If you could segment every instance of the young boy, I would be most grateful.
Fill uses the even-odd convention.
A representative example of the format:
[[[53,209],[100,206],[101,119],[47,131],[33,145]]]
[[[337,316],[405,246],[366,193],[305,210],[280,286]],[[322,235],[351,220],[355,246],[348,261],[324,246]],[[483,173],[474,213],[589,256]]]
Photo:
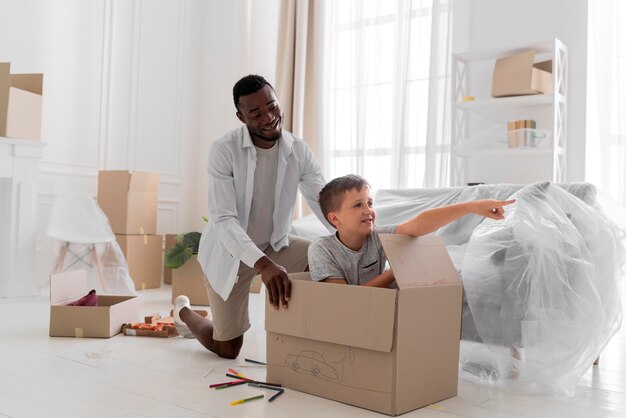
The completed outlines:
[[[409,220],[398,225],[375,226],[375,212],[368,182],[360,176],[348,175],[331,180],[320,192],[319,199],[320,207],[325,217],[337,230],[336,234],[318,239],[309,246],[308,253],[309,266],[312,279],[331,283],[386,287],[394,284],[395,279],[392,270],[385,271],[386,257],[378,236],[379,233],[391,233],[419,236],[426,235],[467,214],[471,213],[497,220],[504,219],[504,206],[514,203],[516,200],[479,200],[455,204],[426,210]]]

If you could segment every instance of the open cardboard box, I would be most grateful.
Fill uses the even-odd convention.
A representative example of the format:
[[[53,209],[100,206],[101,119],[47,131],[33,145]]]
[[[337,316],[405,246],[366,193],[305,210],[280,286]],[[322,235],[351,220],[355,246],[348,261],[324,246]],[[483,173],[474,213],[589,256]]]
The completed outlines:
[[[67,304],[77,300],[90,291],[87,287],[87,276],[85,270],[75,270],[51,275],[50,280],[50,321],[49,336],[54,337],[92,337],[109,338],[121,332],[121,328],[124,323],[135,321],[138,316],[138,300],[137,296],[98,295],[98,306],[66,306]]]
[[[455,396],[457,391],[462,295],[462,284],[441,238],[434,236],[416,238],[402,235],[381,234],[380,238],[400,289],[388,289],[319,283],[308,280],[293,280],[289,310],[274,310],[266,303],[267,359],[267,380],[282,384],[286,387],[391,415],[398,415]],[[290,275],[292,279],[309,278],[308,273]]]
[[[120,171],[100,171],[98,177],[98,193],[97,200],[99,205],[107,216],[115,234],[142,234],[151,235],[156,234],[157,204],[157,198],[160,174],[154,173],[122,170]]]
[[[534,63],[535,51],[529,50],[523,52],[502,58],[496,61],[493,75],[492,92],[492,97],[502,97],[524,95],[543,94],[549,94],[553,92],[552,61],[546,61],[538,63]]]
[[[0,137],[6,137],[39,140],[41,139],[42,96],[43,90],[43,74],[10,74],[10,63],[0,63]]]

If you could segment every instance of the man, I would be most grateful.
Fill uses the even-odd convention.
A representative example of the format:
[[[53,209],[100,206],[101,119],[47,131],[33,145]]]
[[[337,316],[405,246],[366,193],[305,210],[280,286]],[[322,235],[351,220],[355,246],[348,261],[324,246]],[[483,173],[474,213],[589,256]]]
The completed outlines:
[[[245,331],[249,328],[248,305],[249,288],[254,277],[259,270],[271,304],[276,309],[288,307],[291,286],[286,272],[305,271],[309,241],[289,235],[298,187],[320,220],[324,219],[317,201],[319,192],[325,184],[319,165],[307,144],[283,129],[283,113],[273,88],[262,76],[250,75],[238,81],[232,90],[237,117],[244,125],[230,132],[212,144],[208,159],[210,220],[203,231],[198,258],[206,275],[212,322],[196,314],[189,307],[188,297],[180,295],[175,302],[175,322],[180,326],[186,324],[190,331],[206,348],[222,357],[235,358],[240,352]]]

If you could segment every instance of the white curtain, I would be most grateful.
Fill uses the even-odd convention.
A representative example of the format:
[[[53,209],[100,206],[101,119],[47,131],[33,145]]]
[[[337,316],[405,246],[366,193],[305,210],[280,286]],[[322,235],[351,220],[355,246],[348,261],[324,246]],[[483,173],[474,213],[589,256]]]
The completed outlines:
[[[626,3],[622,0],[604,0],[602,1],[589,1],[588,84],[587,101],[586,180],[595,184],[617,201],[626,207],[626,31],[623,24],[626,20]]]
[[[450,86],[451,0],[343,0],[327,2],[323,19],[326,34],[324,51],[326,66],[323,86],[324,168],[328,179],[350,173],[361,174],[372,184],[373,189],[447,186],[449,182],[450,106]]]

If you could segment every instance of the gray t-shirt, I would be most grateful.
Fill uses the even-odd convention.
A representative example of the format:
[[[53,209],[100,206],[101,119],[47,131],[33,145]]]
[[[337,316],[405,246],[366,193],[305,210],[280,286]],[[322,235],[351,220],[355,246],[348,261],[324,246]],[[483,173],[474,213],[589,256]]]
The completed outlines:
[[[308,253],[309,267],[312,280],[321,281],[330,278],[344,278],[349,285],[362,285],[385,272],[386,257],[378,236],[379,233],[395,233],[397,225],[385,225],[380,227],[375,226],[373,231],[367,238],[362,248],[358,251],[353,251],[340,242],[336,234],[320,238],[309,245]]]
[[[267,149],[256,147],[256,165],[254,177],[253,193],[249,218],[247,233],[253,242],[263,251],[268,247],[273,229],[273,221],[274,203],[278,158],[278,151],[279,147],[276,142],[271,148]]]

